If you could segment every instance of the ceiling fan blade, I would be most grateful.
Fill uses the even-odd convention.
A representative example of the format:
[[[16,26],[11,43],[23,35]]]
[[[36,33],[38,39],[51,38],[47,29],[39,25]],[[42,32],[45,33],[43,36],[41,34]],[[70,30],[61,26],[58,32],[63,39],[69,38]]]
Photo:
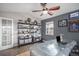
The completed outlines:
[[[53,12],[49,11],[48,10],[48,14],[52,16],[53,14]]]
[[[52,16],[54,14],[49,13],[48,14]]]
[[[41,12],[43,10],[33,10],[35,11],[31,11],[34,12]]]
[[[50,11],[55,10],[59,10],[60,8],[60,6],[57,6],[53,7],[49,9]]]
[[[42,12],[40,16],[44,15],[43,14]]]

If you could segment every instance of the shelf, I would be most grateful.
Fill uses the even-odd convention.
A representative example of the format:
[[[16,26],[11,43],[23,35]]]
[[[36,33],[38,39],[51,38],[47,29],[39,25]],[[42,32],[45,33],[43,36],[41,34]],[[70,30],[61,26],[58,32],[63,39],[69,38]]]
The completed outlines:
[[[18,25],[21,24],[29,25],[38,26],[42,26],[39,24],[32,24],[22,23],[18,23]]]
[[[20,29],[34,29],[32,28],[17,28]]]
[[[22,40],[31,39],[29,38],[21,38],[23,39],[19,39]]]
[[[18,30],[21,30],[21,29],[23,30],[23,29],[33,29],[33,30],[37,30],[36,28],[34,29],[33,28],[18,28]],[[38,29],[39,30],[39,29]]]
[[[25,34],[23,35],[29,34],[31,33],[18,33],[18,35]]]

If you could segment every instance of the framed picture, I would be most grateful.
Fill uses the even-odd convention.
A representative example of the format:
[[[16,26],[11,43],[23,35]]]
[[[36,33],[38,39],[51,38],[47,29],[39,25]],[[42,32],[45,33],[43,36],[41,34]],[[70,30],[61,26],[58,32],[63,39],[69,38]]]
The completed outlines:
[[[73,12],[69,14],[69,16],[70,20],[77,19],[79,19],[79,11],[75,11],[77,12]]]
[[[67,19],[62,19],[64,20],[59,20],[58,23],[58,27],[66,27],[68,24]]]
[[[79,20],[71,20],[73,21],[69,21],[69,31],[72,32],[79,32]]]

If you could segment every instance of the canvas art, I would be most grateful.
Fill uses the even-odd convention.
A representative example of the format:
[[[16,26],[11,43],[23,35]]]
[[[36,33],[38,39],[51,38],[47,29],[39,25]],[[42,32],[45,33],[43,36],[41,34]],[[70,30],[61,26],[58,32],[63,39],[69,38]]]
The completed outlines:
[[[79,32],[79,20],[71,20],[73,21],[69,21],[69,31],[74,32]]]

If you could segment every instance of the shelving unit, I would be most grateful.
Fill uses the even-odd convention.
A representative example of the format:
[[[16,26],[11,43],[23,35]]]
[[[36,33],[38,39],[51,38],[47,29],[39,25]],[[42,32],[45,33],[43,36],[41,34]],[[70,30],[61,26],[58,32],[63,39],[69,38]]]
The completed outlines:
[[[40,28],[41,30],[41,25],[33,25],[34,28],[31,30],[33,38],[33,42],[35,42],[39,41],[39,38],[41,41],[41,34],[40,36],[41,32]]]
[[[19,19],[18,26],[18,46],[22,45],[29,44],[41,41],[41,24],[36,24],[33,22],[27,22],[27,20],[24,21],[20,20]]]

